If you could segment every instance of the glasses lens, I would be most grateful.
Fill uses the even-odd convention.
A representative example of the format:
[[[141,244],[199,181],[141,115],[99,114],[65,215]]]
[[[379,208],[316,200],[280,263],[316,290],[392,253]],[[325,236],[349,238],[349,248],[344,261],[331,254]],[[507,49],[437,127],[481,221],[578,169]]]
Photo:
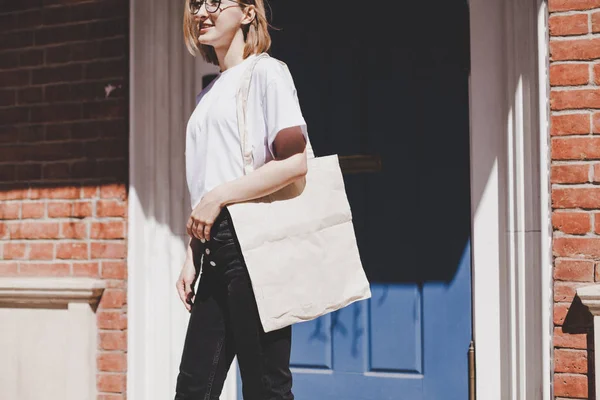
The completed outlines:
[[[198,13],[200,8],[201,8],[202,3],[197,1],[192,1],[188,4],[190,4],[190,12],[195,15],[196,14]]]
[[[220,0],[206,0],[206,7],[207,11],[213,13],[217,11],[217,10],[220,6]]]

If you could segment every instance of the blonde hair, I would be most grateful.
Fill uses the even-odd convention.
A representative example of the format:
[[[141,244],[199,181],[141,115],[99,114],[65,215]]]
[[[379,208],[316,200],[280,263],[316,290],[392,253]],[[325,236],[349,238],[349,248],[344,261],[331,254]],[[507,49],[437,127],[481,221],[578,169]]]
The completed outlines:
[[[243,59],[252,54],[256,54],[264,52],[268,52],[271,46],[271,38],[268,30],[269,24],[266,16],[265,3],[266,0],[238,0],[242,10],[251,5],[255,7],[255,17],[250,24],[244,25],[243,29],[245,44]],[[215,51],[213,47],[199,43],[198,38],[199,34],[198,29],[198,24],[194,23],[193,16],[190,10],[190,0],[185,0],[185,7],[183,19],[183,30],[185,43],[188,50],[193,56],[202,55],[205,61],[213,64],[218,65],[218,59]]]

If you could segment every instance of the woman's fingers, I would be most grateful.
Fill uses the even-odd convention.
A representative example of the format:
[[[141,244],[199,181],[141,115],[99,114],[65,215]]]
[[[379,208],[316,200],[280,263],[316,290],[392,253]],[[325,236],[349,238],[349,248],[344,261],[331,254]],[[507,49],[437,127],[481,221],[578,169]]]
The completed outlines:
[[[211,226],[213,225],[206,224],[204,227],[203,231],[203,235],[206,240],[210,240],[210,236]]]
[[[187,299],[187,295],[185,289],[185,284],[182,278],[181,278],[177,281],[176,285],[179,296],[184,305],[189,312],[191,309],[191,307],[186,300]]]

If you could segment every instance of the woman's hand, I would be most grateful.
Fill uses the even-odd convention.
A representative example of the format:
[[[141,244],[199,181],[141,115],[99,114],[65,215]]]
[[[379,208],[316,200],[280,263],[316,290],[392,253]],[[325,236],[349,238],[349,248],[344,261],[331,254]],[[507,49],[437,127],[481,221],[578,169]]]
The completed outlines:
[[[186,259],[183,266],[178,279],[176,283],[176,287],[180,298],[183,303],[188,311],[191,311],[191,306],[195,299],[194,284],[196,277],[196,270],[193,261],[190,257],[186,257]]]
[[[192,212],[187,223],[187,231],[188,235],[193,236],[199,239],[203,242],[210,239],[210,231],[214,222],[220,213],[223,205],[217,190],[212,190],[206,194]]]

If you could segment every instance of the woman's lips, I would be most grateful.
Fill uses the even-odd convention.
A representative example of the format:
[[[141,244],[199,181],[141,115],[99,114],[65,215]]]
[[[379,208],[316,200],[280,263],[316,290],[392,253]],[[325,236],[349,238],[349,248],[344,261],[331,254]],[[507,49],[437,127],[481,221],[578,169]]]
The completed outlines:
[[[214,27],[210,25],[205,25],[200,27],[200,32],[202,32],[208,30],[208,29]]]

